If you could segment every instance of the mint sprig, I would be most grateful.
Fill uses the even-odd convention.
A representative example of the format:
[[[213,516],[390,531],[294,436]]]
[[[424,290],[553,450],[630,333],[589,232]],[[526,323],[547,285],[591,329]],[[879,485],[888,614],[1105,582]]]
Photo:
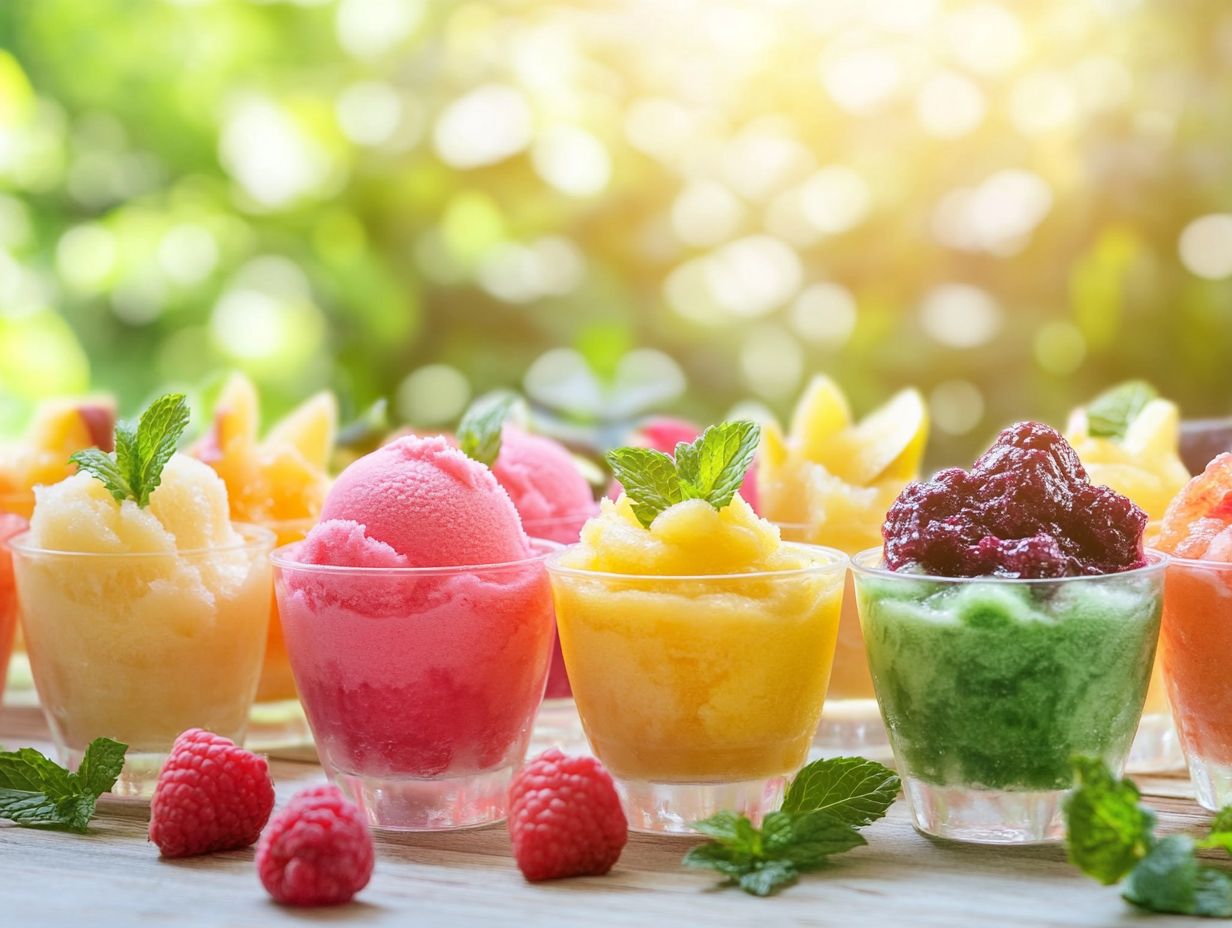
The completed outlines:
[[[608,453],[606,457],[616,479],[622,486],[640,523],[648,528],[660,513],[676,504],[689,499],[705,500],[717,510],[729,505],[740,487],[757,451],[761,427],[748,419],[709,426],[695,442],[677,444],[674,457],[653,449],[634,447],[619,448]]]
[[[1151,401],[1158,397],[1158,393],[1151,384],[1139,379],[1120,384],[1102,393],[1089,403],[1086,410],[1089,434],[1094,437],[1102,437],[1117,440],[1124,439],[1133,421]]]
[[[518,398],[516,394],[506,391],[497,391],[478,398],[465,412],[459,424],[456,435],[460,450],[474,461],[490,466],[495,462],[500,453],[502,428]]]
[[[115,452],[110,454],[96,449],[81,450],[71,455],[69,460],[102,482],[118,503],[131,498],[141,507],[147,506],[152,492],[160,485],[163,467],[175,452],[179,439],[189,422],[189,408],[184,394],[167,394],[153,402],[135,424],[130,420],[117,423],[115,431]]]
[[[1201,848],[1232,848],[1232,806],[1219,811],[1206,838],[1198,840],[1184,834],[1158,838],[1154,832],[1157,817],[1139,802],[1140,793],[1130,779],[1117,779],[1102,760],[1077,756],[1073,762],[1079,784],[1065,803],[1067,853],[1072,864],[1107,886],[1125,879],[1123,898],[1134,905],[1152,912],[1232,918],[1232,875],[1200,864],[1195,852]]]
[[[113,788],[123,766],[127,745],[107,738],[98,738],[89,744],[76,773],[71,773],[32,748],[24,748],[11,752],[0,752],[0,817],[21,826],[59,829],[84,833],[94,812],[98,797]]]
[[[899,778],[884,765],[861,758],[849,757],[815,761],[802,769],[788,788],[781,810],[767,814],[759,830],[745,815],[725,811],[693,824],[695,830],[713,839],[688,851],[682,862],[687,867],[717,870],[731,884],[754,896],[768,896],[795,882],[801,874],[825,867],[830,857],[867,843],[857,829],[882,818],[899,793]]]

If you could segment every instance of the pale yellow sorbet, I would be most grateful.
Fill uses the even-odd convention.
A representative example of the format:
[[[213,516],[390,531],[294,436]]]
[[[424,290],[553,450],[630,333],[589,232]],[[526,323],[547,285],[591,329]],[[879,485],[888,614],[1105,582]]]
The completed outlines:
[[[659,782],[729,782],[788,775],[803,763],[820,715],[833,657],[843,585],[843,569],[821,551],[780,545],[777,528],[757,517],[739,496],[720,512],[701,500],[681,503],[660,514],[648,529],[639,524],[627,499],[605,503],[599,515],[587,524],[580,544],[563,555],[553,580],[561,644],[581,718],[597,755],[621,778]]]
[[[269,615],[269,544],[255,544],[231,525],[224,484],[207,465],[177,454],[168,463],[146,509],[129,500],[117,503],[100,482],[84,472],[38,490],[29,534],[19,543],[13,563],[35,681],[59,742],[76,751],[98,736],[125,740],[135,751],[164,752],[179,732],[198,725],[232,738],[242,738],[261,663]]]

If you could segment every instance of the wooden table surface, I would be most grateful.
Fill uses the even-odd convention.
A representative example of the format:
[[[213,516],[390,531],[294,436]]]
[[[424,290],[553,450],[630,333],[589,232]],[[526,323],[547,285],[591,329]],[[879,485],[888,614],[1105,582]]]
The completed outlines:
[[[253,849],[172,862],[162,860],[146,838],[148,805],[105,798],[87,836],[0,825],[0,926],[270,926],[328,923],[381,926],[468,925],[650,926],[663,924],[732,926],[811,925],[857,926],[896,925],[995,928],[1005,926],[1199,925],[1192,919],[1142,915],[1121,900],[1116,888],[1104,888],[1069,867],[1061,847],[997,848],[965,846],[928,839],[913,831],[904,802],[896,802],[887,817],[864,831],[870,844],[840,857],[829,870],[806,876],[775,898],[758,899],[718,885],[707,873],[683,869],[678,863],[694,839],[632,835],[621,859],[610,875],[531,885],[523,880],[513,862],[504,825],[447,834],[376,833],[377,862],[372,882],[351,905],[331,909],[287,910],[271,902],[256,878]],[[1192,801],[1187,779],[1141,777],[1138,782],[1166,832],[1200,830],[1211,818]],[[0,743],[8,749],[28,745],[50,752],[46,729],[37,709],[6,707],[0,714]],[[325,780],[316,764],[275,759],[271,761],[280,806],[299,788]]]

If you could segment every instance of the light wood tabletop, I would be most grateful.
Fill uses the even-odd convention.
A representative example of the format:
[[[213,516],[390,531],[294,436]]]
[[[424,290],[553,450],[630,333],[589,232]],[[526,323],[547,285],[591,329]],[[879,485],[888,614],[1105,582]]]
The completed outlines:
[[[814,925],[852,926],[895,925],[989,928],[1017,926],[1197,925],[1192,919],[1141,914],[1122,901],[1116,888],[1101,887],[1067,865],[1062,847],[994,848],[957,845],[925,838],[913,830],[901,799],[884,819],[864,831],[869,844],[837,858],[828,870],[806,876],[777,896],[761,900],[719,885],[708,873],[682,869],[679,861],[694,839],[632,835],[621,859],[610,875],[540,884],[525,883],[514,864],[504,825],[446,834],[376,833],[377,863],[372,882],[351,905],[330,909],[288,910],[271,902],[256,879],[252,849],[171,862],[162,859],[146,838],[148,804],[104,799],[87,836],[0,825],[0,926],[270,926],[327,923],[381,926],[466,925],[650,926],[663,924],[731,926]],[[1166,833],[1201,830],[1211,817],[1194,803],[1188,782],[1182,778],[1142,777],[1137,780]],[[46,728],[37,709],[6,707],[0,715],[0,743],[8,749],[28,745],[50,752]],[[280,804],[301,787],[325,780],[318,765],[275,758],[271,762]]]

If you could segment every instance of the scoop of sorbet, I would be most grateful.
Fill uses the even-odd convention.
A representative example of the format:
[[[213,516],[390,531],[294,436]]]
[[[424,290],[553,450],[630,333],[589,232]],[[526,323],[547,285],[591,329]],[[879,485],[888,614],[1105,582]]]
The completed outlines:
[[[1005,429],[969,472],[956,468],[940,471],[931,481],[910,483],[889,509],[883,529],[885,563],[892,570],[918,569],[933,575],[958,577],[997,576],[1012,578],[1046,578],[1114,573],[1144,566],[1142,536],[1148,517],[1126,497],[1102,486],[1092,485],[1074,450],[1056,430],[1037,422],[1022,422]]]

